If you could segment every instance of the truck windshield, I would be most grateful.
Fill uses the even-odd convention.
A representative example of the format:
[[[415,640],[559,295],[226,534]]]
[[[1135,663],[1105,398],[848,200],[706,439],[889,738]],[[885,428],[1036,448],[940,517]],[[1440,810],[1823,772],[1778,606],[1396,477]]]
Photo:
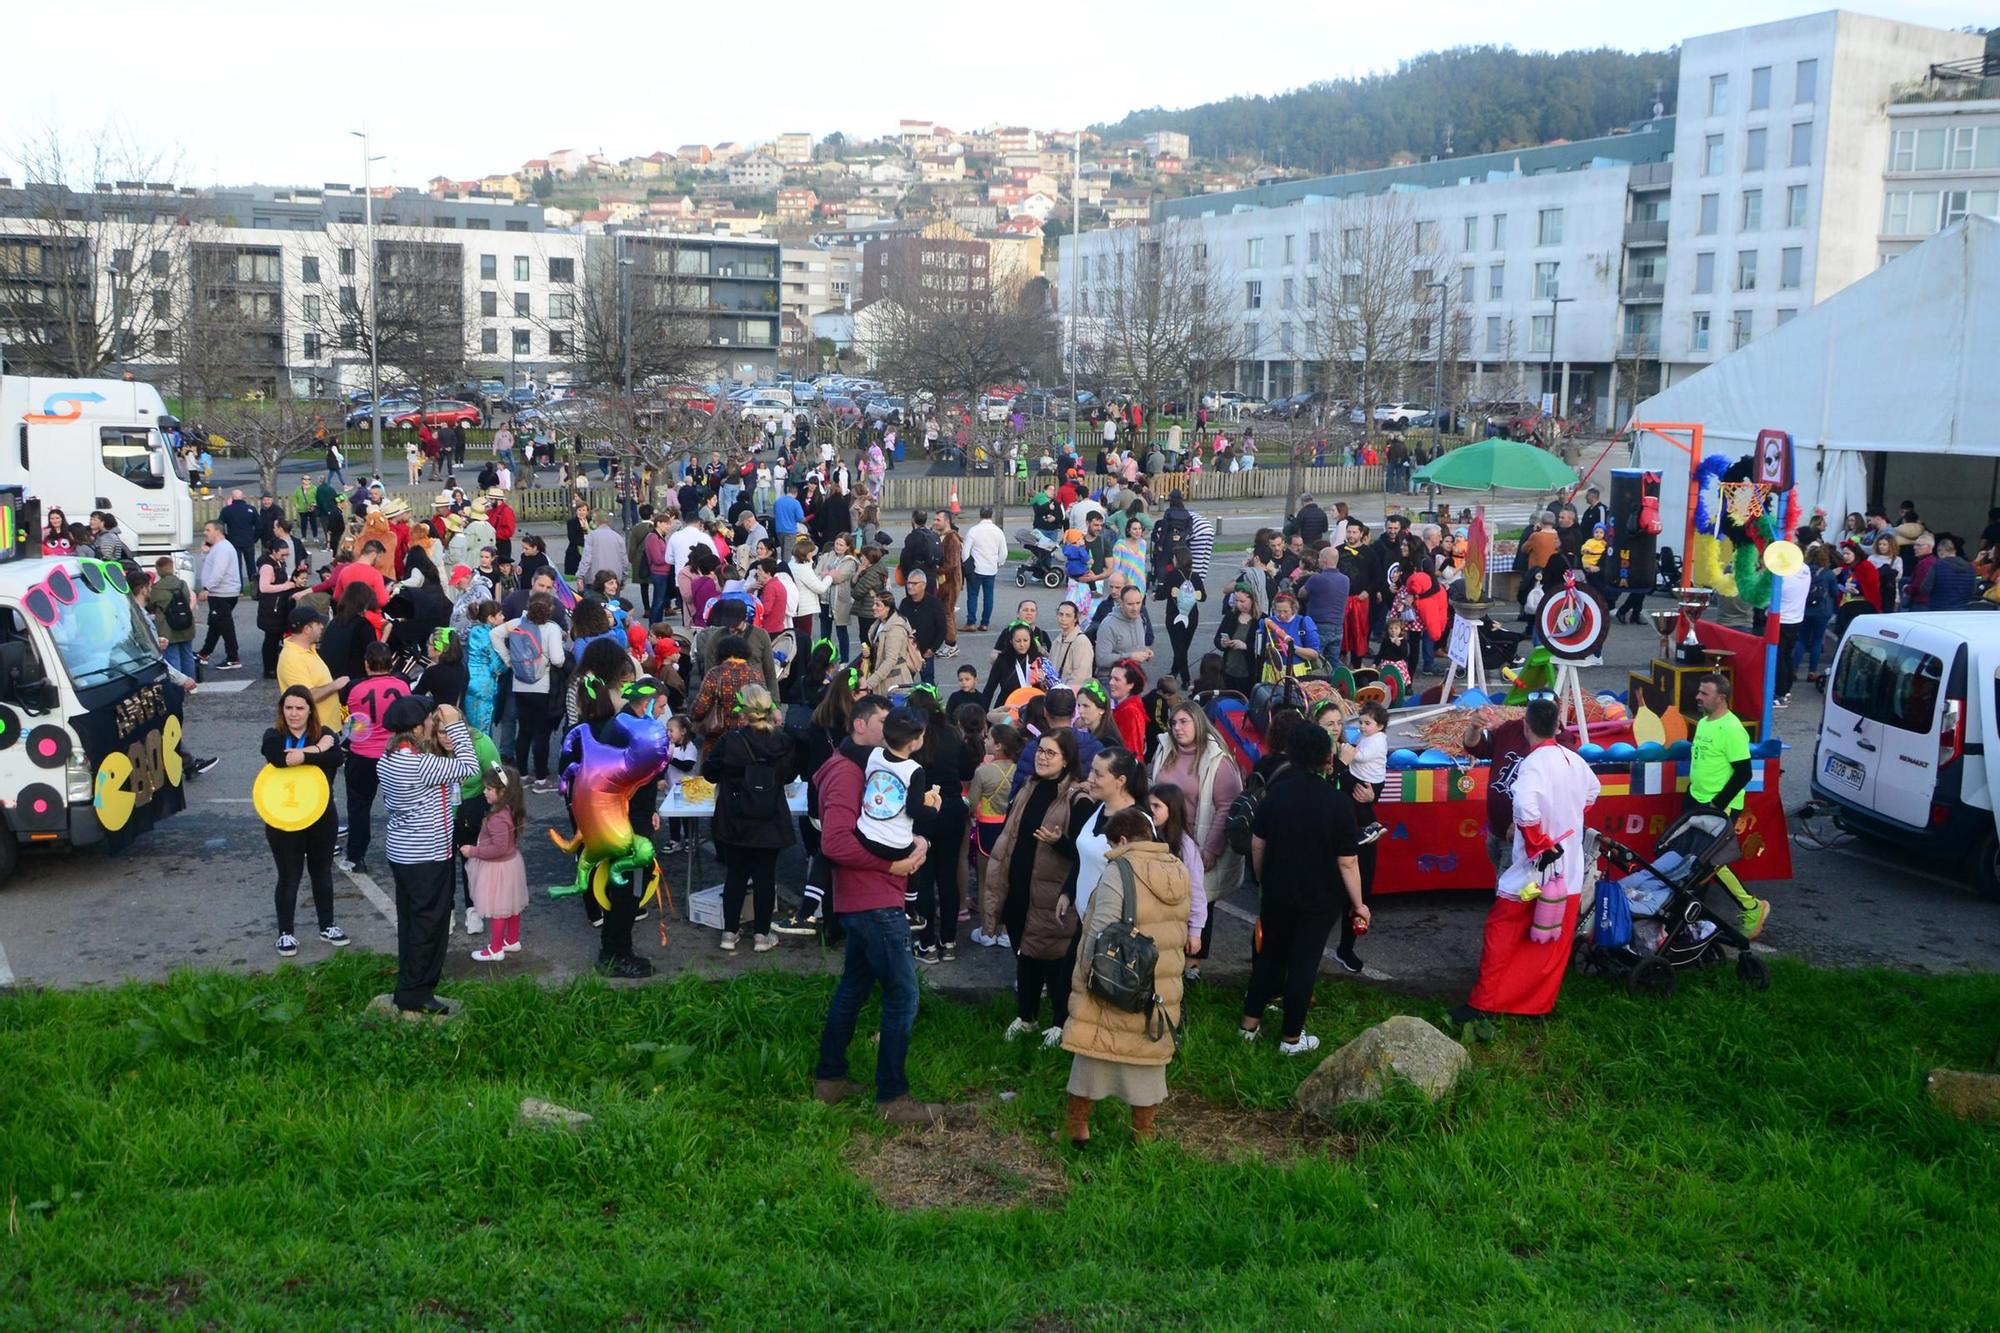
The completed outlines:
[[[123,570],[117,565],[84,558],[79,575],[70,578],[67,563],[29,593],[26,603],[30,614],[46,626],[62,662],[79,692],[123,676],[133,674],[161,659],[156,636],[147,617],[134,604],[127,590]],[[74,594],[69,600],[62,597],[64,590]]]
[[[129,483],[145,489],[163,489],[169,471],[185,481],[185,474],[180,460],[167,446],[159,431],[150,428],[129,427],[100,427],[100,449],[103,467]]]

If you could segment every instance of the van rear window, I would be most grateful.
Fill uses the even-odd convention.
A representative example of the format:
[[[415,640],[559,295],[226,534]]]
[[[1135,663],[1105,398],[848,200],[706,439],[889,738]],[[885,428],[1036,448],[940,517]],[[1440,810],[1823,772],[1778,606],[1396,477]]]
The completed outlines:
[[[1932,728],[1944,671],[1943,661],[1916,648],[1864,635],[1851,635],[1843,647],[1833,683],[1832,700],[1838,706],[1865,718],[1907,731],[1928,733]]]

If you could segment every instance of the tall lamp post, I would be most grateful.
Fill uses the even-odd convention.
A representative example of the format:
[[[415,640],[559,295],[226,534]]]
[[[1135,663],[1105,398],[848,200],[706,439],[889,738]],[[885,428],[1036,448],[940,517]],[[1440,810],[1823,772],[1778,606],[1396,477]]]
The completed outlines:
[[[1441,443],[1442,431],[1442,364],[1445,353],[1446,335],[1446,304],[1448,297],[1448,283],[1442,280],[1426,282],[1427,287],[1438,291],[1438,336],[1433,355],[1434,365],[1433,422],[1434,445]]]
[[[368,277],[368,307],[365,315],[369,354],[370,414],[373,474],[379,478],[383,470],[383,451],[380,382],[376,316],[378,302],[377,289],[377,259],[372,206],[372,163],[383,158],[370,153],[371,144],[369,132],[364,123],[364,130],[349,132],[362,141],[364,173],[364,228]]]
[[[1071,451],[1077,451],[1077,379],[1076,302],[1080,294],[1082,256],[1080,246],[1080,155],[1081,129],[1073,130],[1072,213],[1072,228],[1068,238],[1072,251],[1072,261],[1067,279],[1066,305],[1068,312],[1069,411],[1069,434]]]
[[[621,314],[621,339],[623,391],[628,401],[632,393],[632,326],[631,293],[633,260],[624,255],[624,237],[622,232],[618,238]]]

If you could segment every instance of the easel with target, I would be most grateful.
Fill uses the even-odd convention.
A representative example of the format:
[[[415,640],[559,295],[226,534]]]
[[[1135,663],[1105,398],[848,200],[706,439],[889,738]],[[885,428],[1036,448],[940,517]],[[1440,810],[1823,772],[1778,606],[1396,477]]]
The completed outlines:
[[[1587,714],[1578,667],[1600,665],[1602,648],[1608,634],[1610,619],[1607,607],[1596,592],[1579,583],[1574,569],[1566,574],[1563,588],[1544,599],[1535,616],[1540,639],[1558,666],[1555,687],[1561,725],[1575,725],[1581,744],[1589,741]]]

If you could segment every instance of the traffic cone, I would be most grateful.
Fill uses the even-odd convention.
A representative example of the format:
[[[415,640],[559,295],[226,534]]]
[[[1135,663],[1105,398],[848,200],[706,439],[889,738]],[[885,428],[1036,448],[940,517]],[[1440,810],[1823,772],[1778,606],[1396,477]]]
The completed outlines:
[[[954,484],[950,487],[948,508],[950,513],[955,517],[960,514],[960,503],[957,486]]]

